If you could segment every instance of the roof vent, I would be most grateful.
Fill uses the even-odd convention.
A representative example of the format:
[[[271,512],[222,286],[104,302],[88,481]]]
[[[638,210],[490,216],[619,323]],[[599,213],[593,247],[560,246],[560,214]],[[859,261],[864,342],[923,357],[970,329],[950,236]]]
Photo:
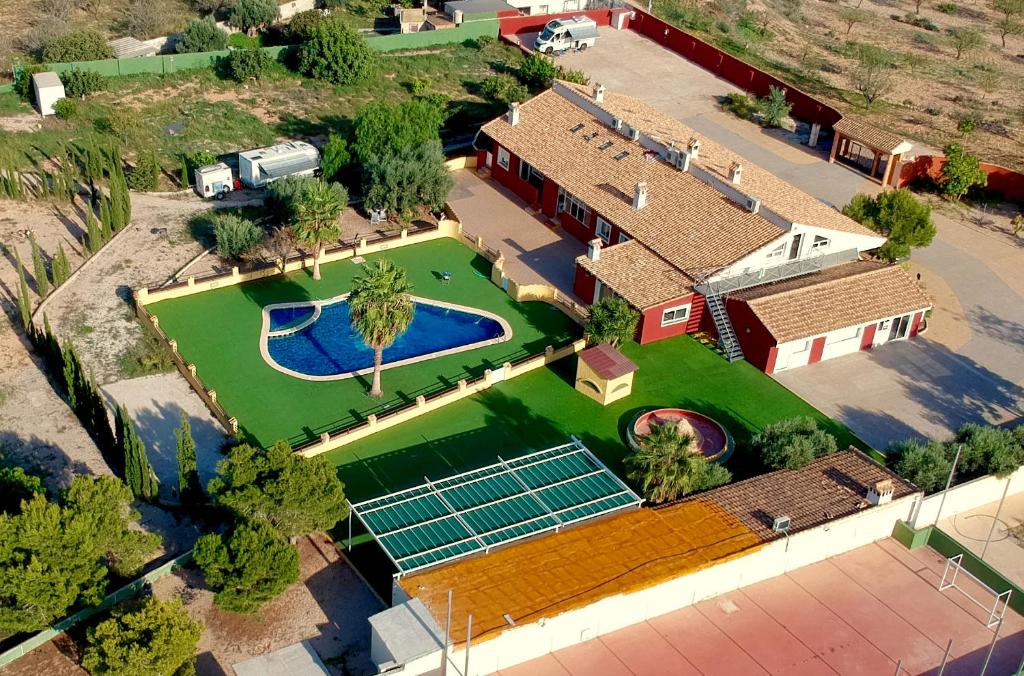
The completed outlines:
[[[758,214],[761,203],[761,199],[754,197],[747,197],[745,204],[747,210],[754,214]]]
[[[613,145],[614,145],[613,141],[610,141],[610,140],[603,143],[599,146],[598,147],[599,150],[605,150],[609,148]]]
[[[517,102],[510,102],[507,117],[510,126],[514,126],[519,123],[520,115],[520,104]]]
[[[697,159],[699,156],[699,152],[701,144],[700,140],[695,137],[690,139],[688,145],[688,149],[693,159]]]
[[[570,129],[571,133],[575,133],[583,129],[586,126],[582,123],[578,123]]]
[[[592,132],[583,136],[584,140],[589,142],[598,136],[598,132]]]
[[[675,164],[678,170],[686,172],[689,171],[690,164],[693,157],[692,153],[688,151],[681,151],[678,155]]]
[[[613,159],[617,160],[621,160],[628,156],[630,152],[626,151],[621,151],[614,156]]]
[[[871,487],[867,491],[866,497],[868,502],[873,505],[883,505],[891,502],[894,494],[894,488],[892,480],[886,479],[877,482]]]
[[[605,86],[600,83],[596,83],[594,90],[594,94],[593,96],[596,103],[602,103],[604,99],[605,90]]]
[[[633,203],[632,205],[635,210],[642,210],[645,206],[647,202],[648,190],[646,182],[639,182],[635,185],[634,192]]]
[[[729,178],[730,182],[738,186],[741,182],[743,168],[741,163],[737,162],[732,162],[729,168]]]

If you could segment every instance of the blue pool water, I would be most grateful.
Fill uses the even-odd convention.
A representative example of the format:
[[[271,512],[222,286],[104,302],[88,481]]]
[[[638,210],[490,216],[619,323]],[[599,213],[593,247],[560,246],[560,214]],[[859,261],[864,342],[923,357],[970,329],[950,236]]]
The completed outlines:
[[[321,376],[338,375],[373,367],[373,351],[351,327],[348,302],[344,300],[324,306],[317,321],[294,334],[267,338],[270,357],[282,367],[308,375]],[[497,338],[503,336],[503,329],[497,321],[480,315],[416,302],[414,317],[410,326],[383,354],[384,364]],[[269,310],[271,330],[293,326],[313,314],[309,308],[281,308]]]

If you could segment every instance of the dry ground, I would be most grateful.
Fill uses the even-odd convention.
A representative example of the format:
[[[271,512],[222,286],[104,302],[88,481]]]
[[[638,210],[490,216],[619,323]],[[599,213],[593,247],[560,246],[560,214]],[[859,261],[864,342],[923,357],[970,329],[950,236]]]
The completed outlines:
[[[1024,168],[1024,89],[1019,85],[1024,77],[1024,36],[1007,36],[1005,49],[995,26],[1001,16],[986,2],[975,0],[957,4],[955,16],[938,11],[941,0],[923,0],[920,16],[935,23],[940,30],[930,31],[890,18],[915,12],[913,0],[848,0],[838,3],[819,0],[696,0],[663,0],[655,3],[655,12],[670,19],[679,7],[695,7],[722,20],[707,22],[707,34],[719,43],[727,38],[746,45],[747,53],[739,56],[774,71],[784,80],[824,98],[845,112],[873,118],[878,124],[936,148],[961,138],[956,125],[959,116],[973,109],[982,120],[977,131],[963,142],[984,160]],[[891,91],[867,111],[855,89],[857,61],[854,57],[857,43],[873,44],[887,51],[896,63]],[[957,58],[948,33],[949,28],[973,27],[983,32],[984,45]],[[736,22],[727,19],[729,12],[744,4],[756,23],[766,22],[772,38],[759,40],[736,28]],[[854,24],[849,34],[842,15],[858,7],[867,20]]]

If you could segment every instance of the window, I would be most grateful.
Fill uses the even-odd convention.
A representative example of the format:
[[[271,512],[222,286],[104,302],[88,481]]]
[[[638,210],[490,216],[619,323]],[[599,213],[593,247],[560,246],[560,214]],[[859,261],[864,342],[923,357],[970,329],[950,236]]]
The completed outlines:
[[[529,183],[539,189],[543,186],[544,178],[543,174],[527,162],[524,160],[520,159],[519,166],[519,178],[524,181]]]
[[[567,12],[577,11],[579,8],[579,0],[565,0],[562,11]]]
[[[575,219],[582,223],[586,223],[587,217],[587,208],[585,204],[577,198],[570,196],[569,198],[568,213]]]
[[[812,249],[823,249],[827,248],[830,244],[830,239],[826,237],[815,235],[812,245]]]
[[[510,155],[508,151],[503,147],[499,147],[497,155],[497,164],[508,171],[510,164]]]
[[[521,180],[525,181],[529,181],[531,174],[532,166],[524,160],[520,159],[519,168],[519,176]]]
[[[612,228],[611,224],[606,221],[598,215],[596,222],[596,234],[606,243],[610,243]]]
[[[624,232],[620,232],[618,239],[618,243],[622,243],[626,242],[630,240],[630,237],[626,234]]]
[[[661,326],[664,327],[686,322],[689,316],[691,305],[687,304],[670,308],[663,311]]]
[[[767,253],[766,258],[770,260],[773,259],[782,257],[784,253],[786,244],[782,243]]]
[[[559,187],[557,198],[557,202],[556,211],[558,213],[564,212],[566,203],[567,195],[563,188]]]

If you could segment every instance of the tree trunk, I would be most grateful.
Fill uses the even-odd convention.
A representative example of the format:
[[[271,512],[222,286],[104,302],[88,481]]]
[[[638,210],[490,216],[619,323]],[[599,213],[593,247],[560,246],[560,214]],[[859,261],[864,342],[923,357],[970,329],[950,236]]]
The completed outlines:
[[[370,396],[377,398],[381,397],[383,393],[381,387],[381,371],[383,346],[374,346],[374,367]]]
[[[324,246],[322,242],[318,242],[314,252],[314,260],[313,279],[317,281],[321,280],[320,265],[320,260]]]

